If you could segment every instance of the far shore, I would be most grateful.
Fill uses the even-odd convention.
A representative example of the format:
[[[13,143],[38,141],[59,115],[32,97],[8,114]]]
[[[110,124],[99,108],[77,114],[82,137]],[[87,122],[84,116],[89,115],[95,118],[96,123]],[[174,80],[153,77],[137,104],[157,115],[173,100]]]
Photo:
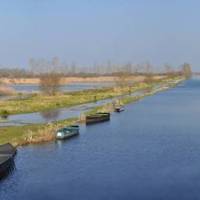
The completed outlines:
[[[115,76],[98,76],[94,77],[63,77],[61,81],[61,84],[78,83],[93,83],[98,82],[96,83],[105,82],[115,82],[117,77]],[[1,82],[5,84],[39,84],[40,80],[39,78],[1,78]],[[139,75],[135,75],[128,77],[132,80],[136,82],[140,82],[144,80],[145,78],[145,76]],[[155,75],[154,78],[155,80],[159,80],[164,78],[166,76],[160,75]]]

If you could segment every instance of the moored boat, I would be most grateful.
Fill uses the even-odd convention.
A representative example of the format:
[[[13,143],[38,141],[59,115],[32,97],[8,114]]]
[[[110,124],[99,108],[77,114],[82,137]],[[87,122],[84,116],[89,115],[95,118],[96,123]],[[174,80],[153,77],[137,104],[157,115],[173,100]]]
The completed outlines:
[[[107,121],[111,120],[110,119],[110,113],[102,112],[98,112],[98,113],[86,116],[86,125],[88,125],[102,122]]]
[[[9,173],[14,167],[13,168],[14,164],[14,156],[15,156],[17,151],[16,148],[14,148],[11,144],[7,143],[8,144],[0,145],[0,179],[4,177],[5,177],[5,175]]]
[[[14,147],[9,143],[5,143],[7,144],[0,145],[0,155],[3,155],[1,154],[6,155],[4,154],[9,155],[15,156],[13,155],[15,155],[17,151],[15,147]]]
[[[14,160],[12,155],[0,155],[0,179],[4,178],[6,174],[7,175],[14,167]]]
[[[116,107],[115,108],[115,112],[121,112],[125,110],[124,107],[118,106]]]
[[[65,139],[75,136],[79,134],[79,126],[77,125],[70,125],[72,126],[68,126],[58,130],[56,133],[56,139]]]

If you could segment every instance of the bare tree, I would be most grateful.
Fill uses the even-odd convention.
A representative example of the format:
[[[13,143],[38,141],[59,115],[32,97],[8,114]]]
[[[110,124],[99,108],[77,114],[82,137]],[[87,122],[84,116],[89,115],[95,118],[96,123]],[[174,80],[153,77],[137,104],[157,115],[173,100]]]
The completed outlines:
[[[145,77],[144,82],[151,83],[153,80],[153,69],[152,65],[148,62],[144,65],[144,69]]]
[[[165,73],[168,77],[172,77],[176,76],[177,72],[175,71],[171,65],[167,64],[164,65]]]
[[[124,71],[128,74],[131,74],[132,72],[132,63],[128,62],[130,63],[125,64],[123,67]]]
[[[72,75],[75,75],[77,71],[77,67],[75,62],[72,62],[71,66],[71,70],[70,71]]]
[[[131,88],[133,85],[133,81],[130,73],[124,72],[119,72],[116,77],[115,80],[116,85],[121,88],[126,88],[128,87],[129,94],[131,94]]]
[[[119,72],[115,78],[115,82],[118,87],[125,87],[127,84],[127,74],[123,72]]]
[[[55,72],[51,72],[49,73],[41,74],[40,79],[40,88],[42,92],[48,95],[54,95],[59,91],[60,87],[61,77],[62,79],[61,74],[53,73]]]

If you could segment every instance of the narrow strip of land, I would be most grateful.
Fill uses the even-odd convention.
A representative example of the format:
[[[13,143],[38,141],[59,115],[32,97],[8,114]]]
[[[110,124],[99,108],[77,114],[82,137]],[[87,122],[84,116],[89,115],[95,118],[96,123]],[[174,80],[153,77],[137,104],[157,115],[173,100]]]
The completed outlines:
[[[33,143],[37,143],[42,142],[51,141],[55,139],[55,135],[53,133],[59,128],[71,124],[76,123],[82,120],[78,118],[70,118],[63,120],[54,122],[50,124],[40,124],[20,126],[6,127],[0,128],[0,144],[8,142],[12,143],[15,146],[23,145]],[[175,86],[179,83],[185,79],[182,77],[174,77],[151,83],[139,83],[131,87],[132,94],[135,91],[147,89],[145,93],[141,96],[127,95],[121,96],[120,100],[122,104],[126,104],[137,101],[140,99],[145,97]],[[74,96],[73,100],[71,98],[71,104],[67,104],[63,103],[63,105],[73,105],[74,101],[80,103],[93,101],[94,95],[98,99],[108,98],[122,94],[126,94],[130,92],[130,88],[125,88],[120,89],[124,92],[116,90],[113,88],[97,90],[93,90],[68,94],[66,95],[73,95],[77,97],[76,99]],[[99,107],[97,107],[89,112],[105,111],[112,112],[113,107],[111,103],[107,104]],[[43,97],[39,96],[32,99],[30,104],[35,104],[34,100],[37,100],[39,105],[36,110],[41,109],[44,104],[39,101],[38,102],[38,98],[42,98],[46,103],[50,100],[45,98],[47,97]],[[5,107],[7,103],[7,105],[14,114],[14,106],[9,104],[10,103],[5,102]],[[27,102],[28,104],[28,100],[23,100],[21,101],[25,106]],[[48,97],[51,99],[51,98],[56,101],[56,96],[52,97]],[[46,108],[52,108],[51,104]],[[62,98],[64,96],[61,96],[62,101],[65,102]],[[75,100],[79,97],[79,101]],[[69,97],[65,97],[65,98],[70,99]]]

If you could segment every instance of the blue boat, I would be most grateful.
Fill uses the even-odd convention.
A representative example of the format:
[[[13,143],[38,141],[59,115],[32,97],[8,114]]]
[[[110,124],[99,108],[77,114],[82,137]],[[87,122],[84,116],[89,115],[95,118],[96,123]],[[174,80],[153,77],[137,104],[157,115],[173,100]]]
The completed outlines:
[[[62,140],[65,139],[75,136],[79,135],[79,126],[77,125],[71,125],[73,126],[68,126],[58,130],[56,133],[56,139]]]

